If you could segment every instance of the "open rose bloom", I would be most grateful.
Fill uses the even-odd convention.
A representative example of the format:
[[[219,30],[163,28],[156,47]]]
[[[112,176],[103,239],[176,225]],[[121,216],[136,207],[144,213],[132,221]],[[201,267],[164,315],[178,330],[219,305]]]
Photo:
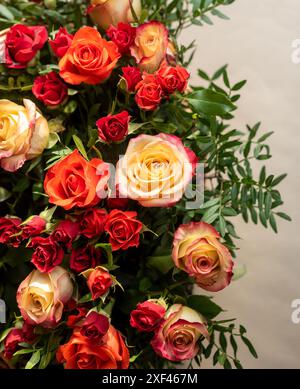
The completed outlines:
[[[2,168],[10,172],[18,170],[25,162],[40,155],[48,144],[49,130],[46,119],[39,113],[35,104],[30,100],[24,98],[24,106],[20,105],[8,100],[0,100],[0,164]]]
[[[143,207],[167,207],[173,205],[181,199],[187,186],[191,180],[193,176],[195,157],[194,153],[184,147],[181,140],[175,136],[164,134],[160,134],[155,136],[145,135],[141,135],[135,138],[130,141],[124,157],[118,163],[117,168],[116,179],[119,190],[122,195],[138,201]]]
[[[174,237],[173,250],[172,254],[175,265],[186,272],[192,277],[195,277],[197,284],[203,289],[216,292],[224,288],[230,283],[233,273],[233,263],[231,255],[228,249],[219,242],[220,235],[212,226],[204,222],[192,223],[180,226],[175,233]]]

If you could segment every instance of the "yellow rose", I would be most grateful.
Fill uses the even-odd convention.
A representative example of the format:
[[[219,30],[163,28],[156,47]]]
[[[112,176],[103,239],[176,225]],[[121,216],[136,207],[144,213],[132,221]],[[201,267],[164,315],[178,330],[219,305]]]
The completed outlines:
[[[134,18],[132,14],[130,4],[130,0],[91,0],[91,6],[88,10],[88,12],[94,22],[102,28],[107,29],[111,25],[116,25],[120,22],[126,23],[130,23],[134,21]],[[138,18],[141,14],[141,0],[132,0],[132,6]]]
[[[181,139],[175,136],[161,133],[155,136],[147,135],[141,135],[131,140],[124,156],[118,161],[116,172],[116,184],[122,196],[136,200],[143,206],[148,207],[167,207],[173,205],[181,199],[188,184],[192,179],[195,163],[197,159],[194,153],[183,145]]]
[[[206,290],[215,292],[223,289],[230,283],[233,273],[233,263],[231,255],[228,249],[222,244],[219,241],[220,236],[213,226],[201,221],[202,222],[193,222],[181,225],[176,231],[174,237],[172,256],[176,266],[189,274],[190,276],[195,278],[197,284],[202,288]]]
[[[136,31],[136,35],[134,43],[131,47],[131,53],[135,58],[140,69],[144,70],[150,73],[154,72],[159,68],[161,63],[166,57],[169,43],[168,38],[168,31],[165,26],[161,23],[157,21],[152,21],[143,24],[138,27]]]
[[[17,302],[22,316],[28,323],[40,325],[47,328],[51,328],[57,325],[61,318],[64,306],[71,298],[73,291],[73,285],[68,271],[57,265],[50,273],[42,273],[38,270],[33,270],[20,285],[17,292]]]
[[[42,153],[48,142],[49,136],[49,129],[46,119],[38,112],[34,103],[28,99],[24,99],[24,107],[8,100],[4,99],[0,101],[0,166],[7,171],[14,172],[22,166],[26,160],[34,158]]]

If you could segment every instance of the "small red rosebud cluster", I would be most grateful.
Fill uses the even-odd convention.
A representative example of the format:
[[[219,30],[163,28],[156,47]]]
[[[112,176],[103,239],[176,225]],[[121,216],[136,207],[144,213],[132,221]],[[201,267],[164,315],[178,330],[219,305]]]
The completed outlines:
[[[35,340],[37,336],[34,332],[34,326],[29,324],[25,321],[23,324],[22,328],[15,328],[11,329],[4,342],[4,357],[9,360],[13,357],[14,353],[22,348],[22,347],[18,345],[21,343],[26,343],[30,344],[31,343]]]

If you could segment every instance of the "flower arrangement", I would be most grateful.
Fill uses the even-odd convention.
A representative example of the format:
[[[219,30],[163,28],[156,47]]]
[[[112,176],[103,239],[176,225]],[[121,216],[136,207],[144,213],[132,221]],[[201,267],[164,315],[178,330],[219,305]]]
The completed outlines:
[[[272,132],[260,133],[259,123],[242,131],[229,127],[245,80],[232,84],[225,65],[210,76],[202,69],[197,70],[201,80],[198,86],[189,85],[188,67],[193,57],[194,43],[184,47],[178,40],[180,32],[191,24],[211,24],[215,17],[226,18],[218,7],[230,5],[234,0],[177,1],[123,0],[4,0],[0,6],[0,60],[1,64],[0,135],[0,278],[0,296],[7,309],[1,317],[0,348],[1,365],[28,369],[54,366],[69,369],[112,369],[176,367],[180,361],[199,368],[203,358],[212,358],[214,365],[241,368],[238,352],[239,342],[243,342],[255,358],[256,352],[243,327],[227,316],[212,297],[246,272],[237,254],[234,218],[241,214],[245,222],[261,223],[277,232],[277,217],[289,220],[289,216],[277,209],[283,204],[277,185],[286,177],[268,174],[263,166],[257,179],[251,168],[252,160],[264,161],[271,157],[267,139]]]

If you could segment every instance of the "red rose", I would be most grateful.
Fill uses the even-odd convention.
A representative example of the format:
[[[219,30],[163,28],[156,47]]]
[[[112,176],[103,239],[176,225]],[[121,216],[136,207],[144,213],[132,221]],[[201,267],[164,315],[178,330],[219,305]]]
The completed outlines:
[[[97,249],[96,249],[92,246],[87,246],[85,247],[72,250],[70,261],[70,267],[74,272],[79,273],[83,272],[83,271],[88,269],[93,268],[100,264],[101,255],[101,251]]]
[[[56,227],[51,236],[54,241],[64,244],[67,248],[70,248],[73,242],[79,234],[79,223],[66,219],[66,220],[61,221],[57,227]]]
[[[47,172],[44,183],[45,192],[49,195],[49,202],[61,206],[67,211],[75,207],[85,208],[95,206],[106,194],[107,185],[110,174],[109,165],[99,159],[95,158],[90,161],[88,161],[81,156],[78,150],[74,151],[51,167]]]
[[[161,87],[156,77],[151,74],[147,74],[136,86],[136,92],[135,100],[140,109],[151,111],[156,109],[159,105],[163,96],[163,92]]]
[[[104,209],[91,208],[82,214],[80,222],[80,233],[89,239],[97,237],[100,237],[104,230],[104,225],[106,220],[107,214],[106,210]]]
[[[88,314],[88,315],[84,321],[81,328],[80,332],[82,336],[84,336],[89,339],[92,343],[98,345],[102,343],[103,337],[107,332],[109,328],[110,324],[108,317],[102,314],[100,314],[94,311],[93,311]]]
[[[118,23],[117,27],[111,25],[106,32],[108,36],[117,46],[121,54],[129,54],[130,50],[130,47],[133,43],[135,38],[136,32],[136,28],[131,26],[132,25],[128,24],[120,22],[121,23]]]
[[[23,225],[22,232],[22,238],[24,239],[28,239],[31,237],[37,236],[38,235],[45,229],[46,225],[46,220],[41,217],[36,215],[32,217],[31,217],[28,222],[27,221],[25,225]]]
[[[29,242],[28,246],[35,250],[32,256],[32,260],[31,261],[36,267],[40,272],[45,272],[50,273],[56,266],[60,265],[62,261],[64,256],[64,251],[50,236],[45,238],[41,237],[35,237]]]
[[[109,272],[105,269],[101,267],[94,268],[96,269],[91,270],[87,276],[87,284],[89,289],[92,294],[92,299],[94,300],[104,295],[108,291],[112,284],[112,278]]]
[[[142,75],[140,69],[136,67],[128,66],[126,67],[122,67],[123,74],[122,77],[125,81],[126,82],[127,90],[130,92],[134,92],[135,90],[136,85],[142,80]]]
[[[137,305],[136,309],[131,312],[130,325],[135,328],[139,331],[148,332],[154,331],[159,325],[163,319],[166,312],[166,307],[157,300],[151,300],[143,302]]]
[[[12,246],[13,247],[19,247],[20,244],[22,240],[21,227],[22,220],[18,218],[12,217],[0,217],[0,243]]]
[[[130,247],[139,245],[139,241],[140,233],[142,229],[143,225],[140,221],[136,219],[137,213],[129,211],[125,212],[118,210],[112,210],[108,216],[107,221],[105,225],[105,230],[109,235],[109,241],[112,246],[113,251],[121,249],[126,250]]]
[[[55,55],[60,58],[63,57],[70,46],[73,39],[73,35],[69,33],[68,32],[64,27],[60,27],[53,40],[49,40],[49,43],[52,50]]]
[[[35,340],[37,336],[34,332],[35,326],[25,321],[23,324],[22,330],[23,334],[24,337],[26,342],[29,343]]]
[[[168,95],[178,91],[182,93],[184,92],[187,86],[187,82],[190,76],[186,69],[178,65],[174,67],[168,66],[165,62],[156,73],[157,78],[165,94]]]
[[[76,310],[76,314],[69,315],[66,323],[68,327],[73,328],[78,327],[83,318],[86,316],[87,310],[85,307],[76,307],[75,310]]]
[[[106,142],[116,142],[121,141],[127,136],[128,132],[128,128],[130,117],[127,111],[122,111],[121,113],[114,115],[109,115],[98,120],[96,123],[98,130],[99,137]]]
[[[24,342],[25,342],[25,340],[22,329],[13,328],[9,333],[5,340],[4,345],[4,356],[7,360],[12,358],[14,353],[17,351],[19,343]]]
[[[36,77],[33,84],[32,91],[35,97],[46,105],[46,106],[55,107],[61,104],[66,101],[68,94],[68,88],[66,84],[61,80],[58,74],[54,72],[47,73],[49,74]]]
[[[5,43],[5,58],[6,66],[10,68],[17,68],[19,69],[26,68],[27,64],[35,57],[37,53],[44,45],[48,38],[48,34],[46,28],[43,26],[28,26],[20,24],[16,24],[10,28],[6,36]]]

